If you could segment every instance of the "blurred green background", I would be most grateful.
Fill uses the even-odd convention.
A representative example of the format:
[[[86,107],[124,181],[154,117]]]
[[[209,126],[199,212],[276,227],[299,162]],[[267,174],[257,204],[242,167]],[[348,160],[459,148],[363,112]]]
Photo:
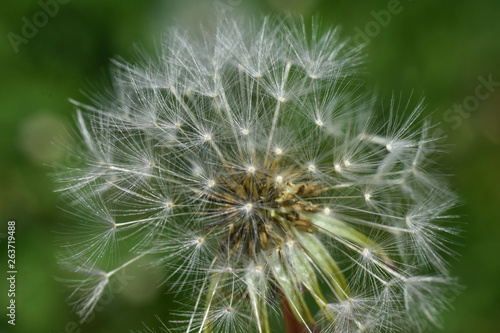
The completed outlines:
[[[428,110],[436,121],[441,121],[449,144],[450,153],[443,162],[444,168],[454,174],[453,185],[465,203],[452,212],[460,215],[464,230],[462,244],[457,249],[461,255],[453,264],[453,272],[466,288],[454,303],[455,309],[444,314],[444,332],[496,333],[500,331],[500,150],[500,85],[479,88],[482,78],[500,83],[500,2],[496,0],[461,1],[455,0],[430,1],[401,0],[388,22],[377,23],[375,13],[391,8],[398,1],[268,0],[249,1],[239,0],[187,1],[133,0],[61,0],[57,13],[21,44],[13,46],[11,32],[22,37],[23,18],[30,21],[43,9],[36,0],[1,1],[0,13],[0,273],[0,332],[125,332],[140,328],[143,322],[155,328],[158,324],[154,314],[166,319],[172,301],[153,285],[158,276],[151,276],[141,267],[132,267],[127,273],[138,274],[91,322],[78,327],[70,323],[78,319],[64,300],[70,291],[54,278],[63,275],[55,259],[57,232],[68,216],[58,208],[59,203],[46,165],[55,161],[65,163],[65,158],[52,143],[55,137],[64,137],[68,126],[73,123],[74,109],[67,99],[86,100],[80,91],[89,85],[99,86],[105,81],[110,58],[119,55],[132,60],[133,45],[137,43],[151,51],[163,28],[178,22],[185,25],[214,21],[212,14],[216,9],[253,15],[284,12],[289,9],[307,16],[318,14],[325,26],[341,24],[346,36],[357,36],[363,30],[367,42],[367,81],[388,99],[391,92],[426,96]],[[6,233],[8,220],[17,221],[17,326],[6,325]],[[483,95],[475,97],[478,89]]]

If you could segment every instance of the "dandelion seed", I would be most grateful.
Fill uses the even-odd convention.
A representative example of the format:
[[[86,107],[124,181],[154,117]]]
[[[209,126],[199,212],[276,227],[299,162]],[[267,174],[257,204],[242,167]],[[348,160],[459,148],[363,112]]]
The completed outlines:
[[[132,261],[113,268],[121,247],[146,260],[153,253],[162,259],[149,259],[167,271],[165,284],[176,294],[182,293],[188,303],[168,325],[182,332],[271,332],[271,321],[279,314],[288,326],[306,332],[422,332],[428,323],[439,325],[439,312],[449,307],[450,298],[444,293],[455,284],[448,274],[447,257],[454,255],[448,246],[456,230],[447,224],[450,217],[444,212],[454,205],[454,194],[432,173],[434,154],[440,151],[429,124],[418,121],[423,109],[421,102],[411,110],[409,104],[398,105],[394,98],[389,108],[389,121],[379,126],[373,98],[362,92],[356,72],[362,58],[359,48],[340,38],[338,29],[320,34],[318,24],[309,27],[293,19],[264,19],[261,23],[223,20],[212,34],[205,32],[200,40],[178,30],[171,30],[158,58],[136,65],[115,61],[112,92],[96,97],[93,106],[76,102],[79,134],[86,149],[78,149],[83,164],[59,173],[62,194],[80,220],[75,237],[65,243],[66,257],[85,278],[75,283],[74,304],[82,320],[90,315],[114,273]],[[409,109],[408,119],[398,115]]]

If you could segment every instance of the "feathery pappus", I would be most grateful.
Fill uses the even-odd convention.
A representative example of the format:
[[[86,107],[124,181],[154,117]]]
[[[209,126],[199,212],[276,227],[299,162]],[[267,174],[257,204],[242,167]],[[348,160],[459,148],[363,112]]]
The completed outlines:
[[[450,224],[447,212],[457,200],[436,172],[435,156],[442,152],[431,125],[422,119],[423,101],[413,105],[393,99],[383,112],[387,121],[380,121],[376,99],[363,89],[358,71],[363,58],[361,48],[340,37],[339,28],[321,32],[317,24],[307,25],[302,20],[270,18],[252,21],[224,20],[197,39],[178,29],[169,30],[156,57],[144,57],[136,64],[114,59],[111,89],[95,95],[89,105],[76,102],[81,164],[58,172],[59,187],[80,222],[75,228],[75,240],[66,244],[65,261],[72,263],[83,278],[75,283],[75,306],[82,319],[88,318],[113,275],[134,261],[150,261],[167,269],[167,280],[185,304],[174,319],[162,318],[180,332],[271,332],[271,321],[281,317],[290,333],[292,324],[306,332],[422,332],[428,323],[440,325],[440,312],[449,306],[455,281],[448,273],[447,257],[453,254],[448,245],[456,231]],[[109,258],[124,246],[135,256],[119,264]]]

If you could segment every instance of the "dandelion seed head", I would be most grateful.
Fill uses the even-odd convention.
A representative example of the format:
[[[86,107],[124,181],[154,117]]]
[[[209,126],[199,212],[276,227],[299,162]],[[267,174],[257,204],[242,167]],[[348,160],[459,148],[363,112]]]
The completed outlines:
[[[80,221],[73,239],[65,240],[66,260],[76,265],[84,276],[75,286],[81,298],[74,303],[80,316],[85,319],[92,312],[109,280],[132,261],[116,264],[118,247],[145,259],[153,254],[162,260],[150,260],[167,270],[165,282],[174,293],[185,293],[191,310],[179,313],[180,319],[172,322],[184,332],[270,332],[270,314],[286,310],[308,332],[391,332],[424,331],[427,322],[439,326],[439,312],[450,304],[442,292],[453,284],[449,278],[447,257],[453,256],[449,238],[456,233],[445,213],[455,203],[454,195],[432,171],[439,146],[428,123],[419,121],[424,105],[398,102],[395,97],[388,106],[389,121],[380,122],[375,111],[379,106],[359,84],[358,70],[362,57],[360,49],[341,37],[338,29],[320,30],[316,21],[310,27],[301,20],[265,18],[261,21],[222,20],[214,31],[197,38],[176,28],[169,32],[158,57],[135,64],[115,60],[111,91],[94,98],[94,106],[77,103],[77,124],[83,149],[77,149],[82,165],[61,171],[58,180],[63,195]]]

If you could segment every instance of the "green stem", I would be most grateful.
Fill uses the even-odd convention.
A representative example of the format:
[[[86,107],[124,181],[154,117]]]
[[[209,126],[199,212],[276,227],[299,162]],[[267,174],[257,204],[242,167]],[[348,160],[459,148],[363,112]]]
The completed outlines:
[[[297,319],[289,305],[285,295],[284,297],[283,292],[279,292],[282,310],[285,326],[285,333],[306,333],[310,332],[319,333],[319,330],[315,327],[309,328],[303,323]]]
[[[286,333],[302,333],[307,332],[307,328],[306,327],[303,323],[299,322],[293,313],[287,301],[285,296],[280,292],[280,297],[283,316],[284,318]]]

